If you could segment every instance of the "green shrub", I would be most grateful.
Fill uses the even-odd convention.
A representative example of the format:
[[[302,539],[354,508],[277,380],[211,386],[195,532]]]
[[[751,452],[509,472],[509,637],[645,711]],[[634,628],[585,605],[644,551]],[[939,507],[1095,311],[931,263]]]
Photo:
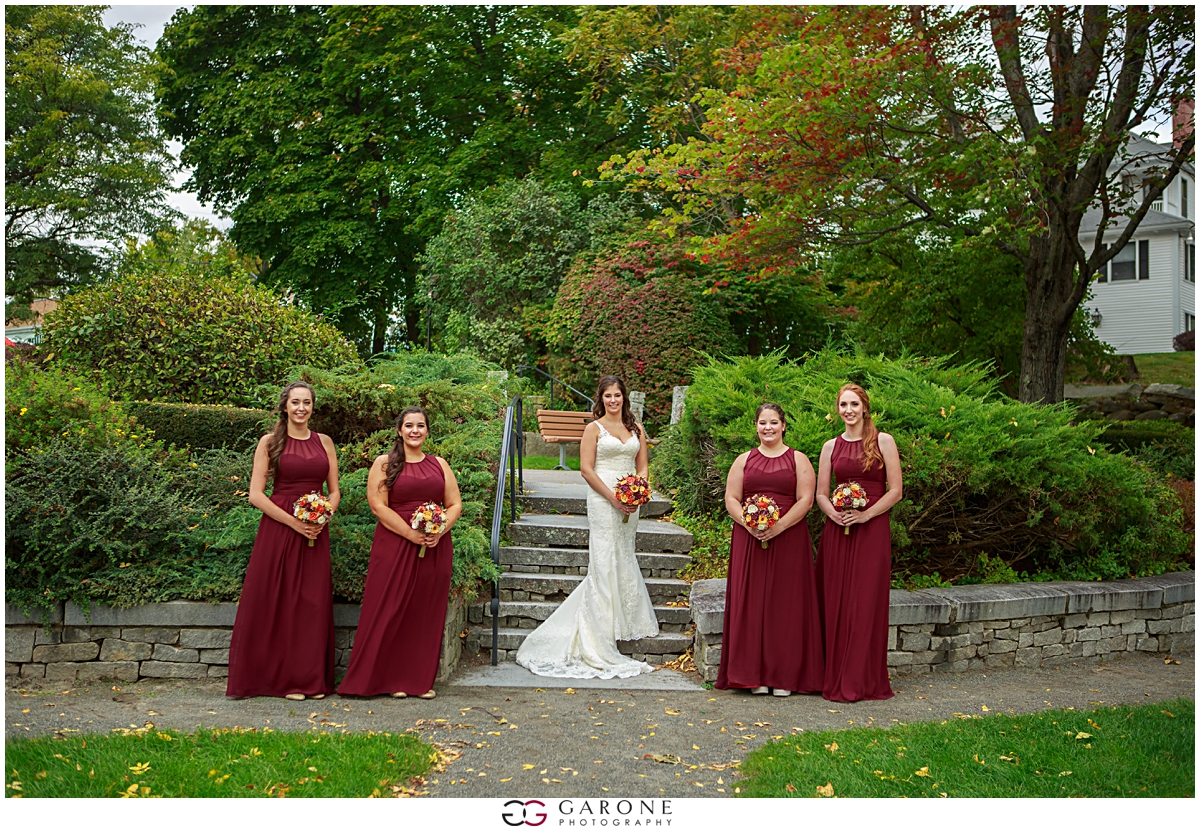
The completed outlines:
[[[241,450],[254,448],[262,434],[272,428],[276,415],[270,411],[219,405],[168,403],[142,401],[125,403],[125,408],[141,426],[152,430],[157,438],[171,444],[196,450],[223,448]]]
[[[850,380],[868,388],[877,425],[896,438],[903,467],[905,498],[891,510],[894,568],[898,573],[941,573],[943,577],[1001,580],[1013,571],[1051,570],[1073,578],[1149,573],[1185,566],[1193,540],[1184,530],[1178,497],[1144,466],[1104,450],[1096,423],[1069,424],[1073,412],[1066,406],[1044,407],[1013,402],[999,393],[986,365],[951,365],[948,359],[883,358],[823,351],[799,364],[774,356],[709,362],[696,370],[682,422],[670,430],[655,452],[654,476],[686,512],[706,513],[720,506],[726,472],[737,454],[756,445],[752,413],[760,402],[779,402],[789,415],[788,442],[817,462],[823,443],[842,431],[833,407],[838,387]],[[822,517],[816,509],[810,515],[810,528],[818,531]]]
[[[1113,451],[1125,451],[1161,476],[1171,475],[1184,480],[1195,480],[1195,452],[1194,429],[1169,421],[1129,421],[1111,423],[1097,439]]]
[[[470,354],[459,353],[447,355],[421,351],[379,355],[368,366],[352,365],[328,371],[305,365],[292,370],[283,382],[302,380],[314,386],[316,402],[310,428],[329,435],[338,444],[362,441],[380,430],[391,429],[399,412],[410,405],[422,405],[428,410],[434,434],[441,423],[458,424],[470,419],[490,419],[499,417],[506,400],[502,388],[487,385],[487,373],[493,366]],[[260,387],[261,400],[274,405],[278,387]]]
[[[108,579],[126,568],[134,572],[153,570],[157,562],[178,557],[178,540],[186,534],[190,512],[184,497],[172,483],[170,469],[180,461],[125,445],[93,446],[60,437],[43,448],[31,450],[8,480],[5,495],[6,565],[6,599],[16,605],[45,607],[67,598],[86,605]]]
[[[157,272],[137,272],[67,296],[45,320],[45,350],[60,364],[104,382],[121,399],[241,405],[253,404],[257,388],[263,384],[280,384],[290,367],[302,360],[314,366],[328,367],[357,362],[357,352],[337,329],[299,308],[287,305],[279,296],[233,273],[212,273],[182,264]]]
[[[71,440],[82,446],[97,447],[113,442],[147,442],[149,438],[130,417],[125,406],[110,401],[105,388],[95,386],[92,381],[54,366],[43,368],[32,362],[14,361],[8,364],[5,375],[5,406],[6,416],[5,439],[6,455],[16,452],[26,452],[47,444],[57,437],[70,436]]]

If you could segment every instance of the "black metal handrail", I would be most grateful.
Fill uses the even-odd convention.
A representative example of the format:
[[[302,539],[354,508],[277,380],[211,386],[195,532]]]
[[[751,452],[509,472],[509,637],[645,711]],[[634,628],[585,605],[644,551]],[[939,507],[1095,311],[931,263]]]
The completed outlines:
[[[523,371],[533,371],[547,378],[550,382],[549,406],[553,407],[554,394],[553,391],[555,382],[559,384],[587,402],[589,407],[594,406],[594,400],[588,395],[563,381],[536,367],[537,366],[517,366],[512,370],[520,375]]]
[[[517,496],[523,492],[523,403],[521,397],[516,396],[506,408],[491,531],[491,558],[499,569],[499,549],[505,497],[509,495],[510,521],[516,521]],[[498,648],[499,576],[493,582],[490,606],[492,618],[492,639],[491,660],[493,666],[498,664]],[[509,477],[506,483],[506,471]]]

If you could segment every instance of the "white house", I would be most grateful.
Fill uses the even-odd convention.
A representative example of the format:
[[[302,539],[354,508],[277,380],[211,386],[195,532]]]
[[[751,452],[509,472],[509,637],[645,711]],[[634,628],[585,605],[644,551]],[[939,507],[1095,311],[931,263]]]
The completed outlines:
[[[1135,354],[1173,351],[1172,340],[1178,333],[1195,328],[1195,258],[1194,221],[1196,208],[1194,166],[1187,163],[1159,200],[1150,209],[1126,246],[1114,256],[1092,286],[1091,295],[1082,305],[1090,311],[1099,338],[1114,347],[1118,354]],[[1080,230],[1080,240],[1085,250],[1091,251],[1098,230],[1099,210],[1085,215]],[[1170,150],[1170,144],[1161,145],[1135,137],[1130,143],[1131,156],[1150,156]],[[1104,239],[1114,240],[1128,224],[1119,218],[1104,230]],[[1135,178],[1130,185],[1141,185]]]

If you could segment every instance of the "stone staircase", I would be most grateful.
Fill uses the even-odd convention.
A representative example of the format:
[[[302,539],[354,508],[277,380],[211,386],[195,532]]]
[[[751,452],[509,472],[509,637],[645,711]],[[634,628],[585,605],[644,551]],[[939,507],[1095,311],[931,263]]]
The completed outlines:
[[[525,494],[521,497],[522,515],[507,527],[509,545],[500,548],[501,577],[500,582],[498,661],[513,661],[525,636],[551,615],[588,572],[588,527],[586,513],[586,484],[578,472],[527,470],[525,474]],[[693,539],[689,532],[660,518],[672,508],[670,502],[657,495],[643,507],[636,538],[637,558],[660,625],[660,634],[653,638],[618,643],[619,650],[630,657],[653,664],[671,661],[692,646],[691,609],[667,605],[673,602],[686,603],[690,586],[677,575],[688,564]],[[469,651],[490,654],[492,639],[490,602],[484,601],[468,607],[469,632],[465,643]]]

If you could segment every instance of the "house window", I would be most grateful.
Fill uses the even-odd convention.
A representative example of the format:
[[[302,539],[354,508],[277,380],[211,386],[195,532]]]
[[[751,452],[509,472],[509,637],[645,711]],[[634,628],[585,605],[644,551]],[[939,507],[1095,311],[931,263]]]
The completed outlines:
[[[1149,278],[1149,251],[1148,240],[1141,240],[1135,244],[1131,242],[1117,252],[1107,265],[1107,273],[1108,281],[1123,281],[1144,280]]]
[[[1184,271],[1184,277],[1186,281],[1195,283],[1195,248],[1194,244],[1189,243],[1185,245],[1186,249]]]
[[[1189,206],[1188,203],[1188,180],[1184,177],[1180,177],[1181,195],[1181,216],[1187,219]]]
[[[1184,313],[1184,331],[1191,331],[1195,329],[1195,315],[1185,312]]]

